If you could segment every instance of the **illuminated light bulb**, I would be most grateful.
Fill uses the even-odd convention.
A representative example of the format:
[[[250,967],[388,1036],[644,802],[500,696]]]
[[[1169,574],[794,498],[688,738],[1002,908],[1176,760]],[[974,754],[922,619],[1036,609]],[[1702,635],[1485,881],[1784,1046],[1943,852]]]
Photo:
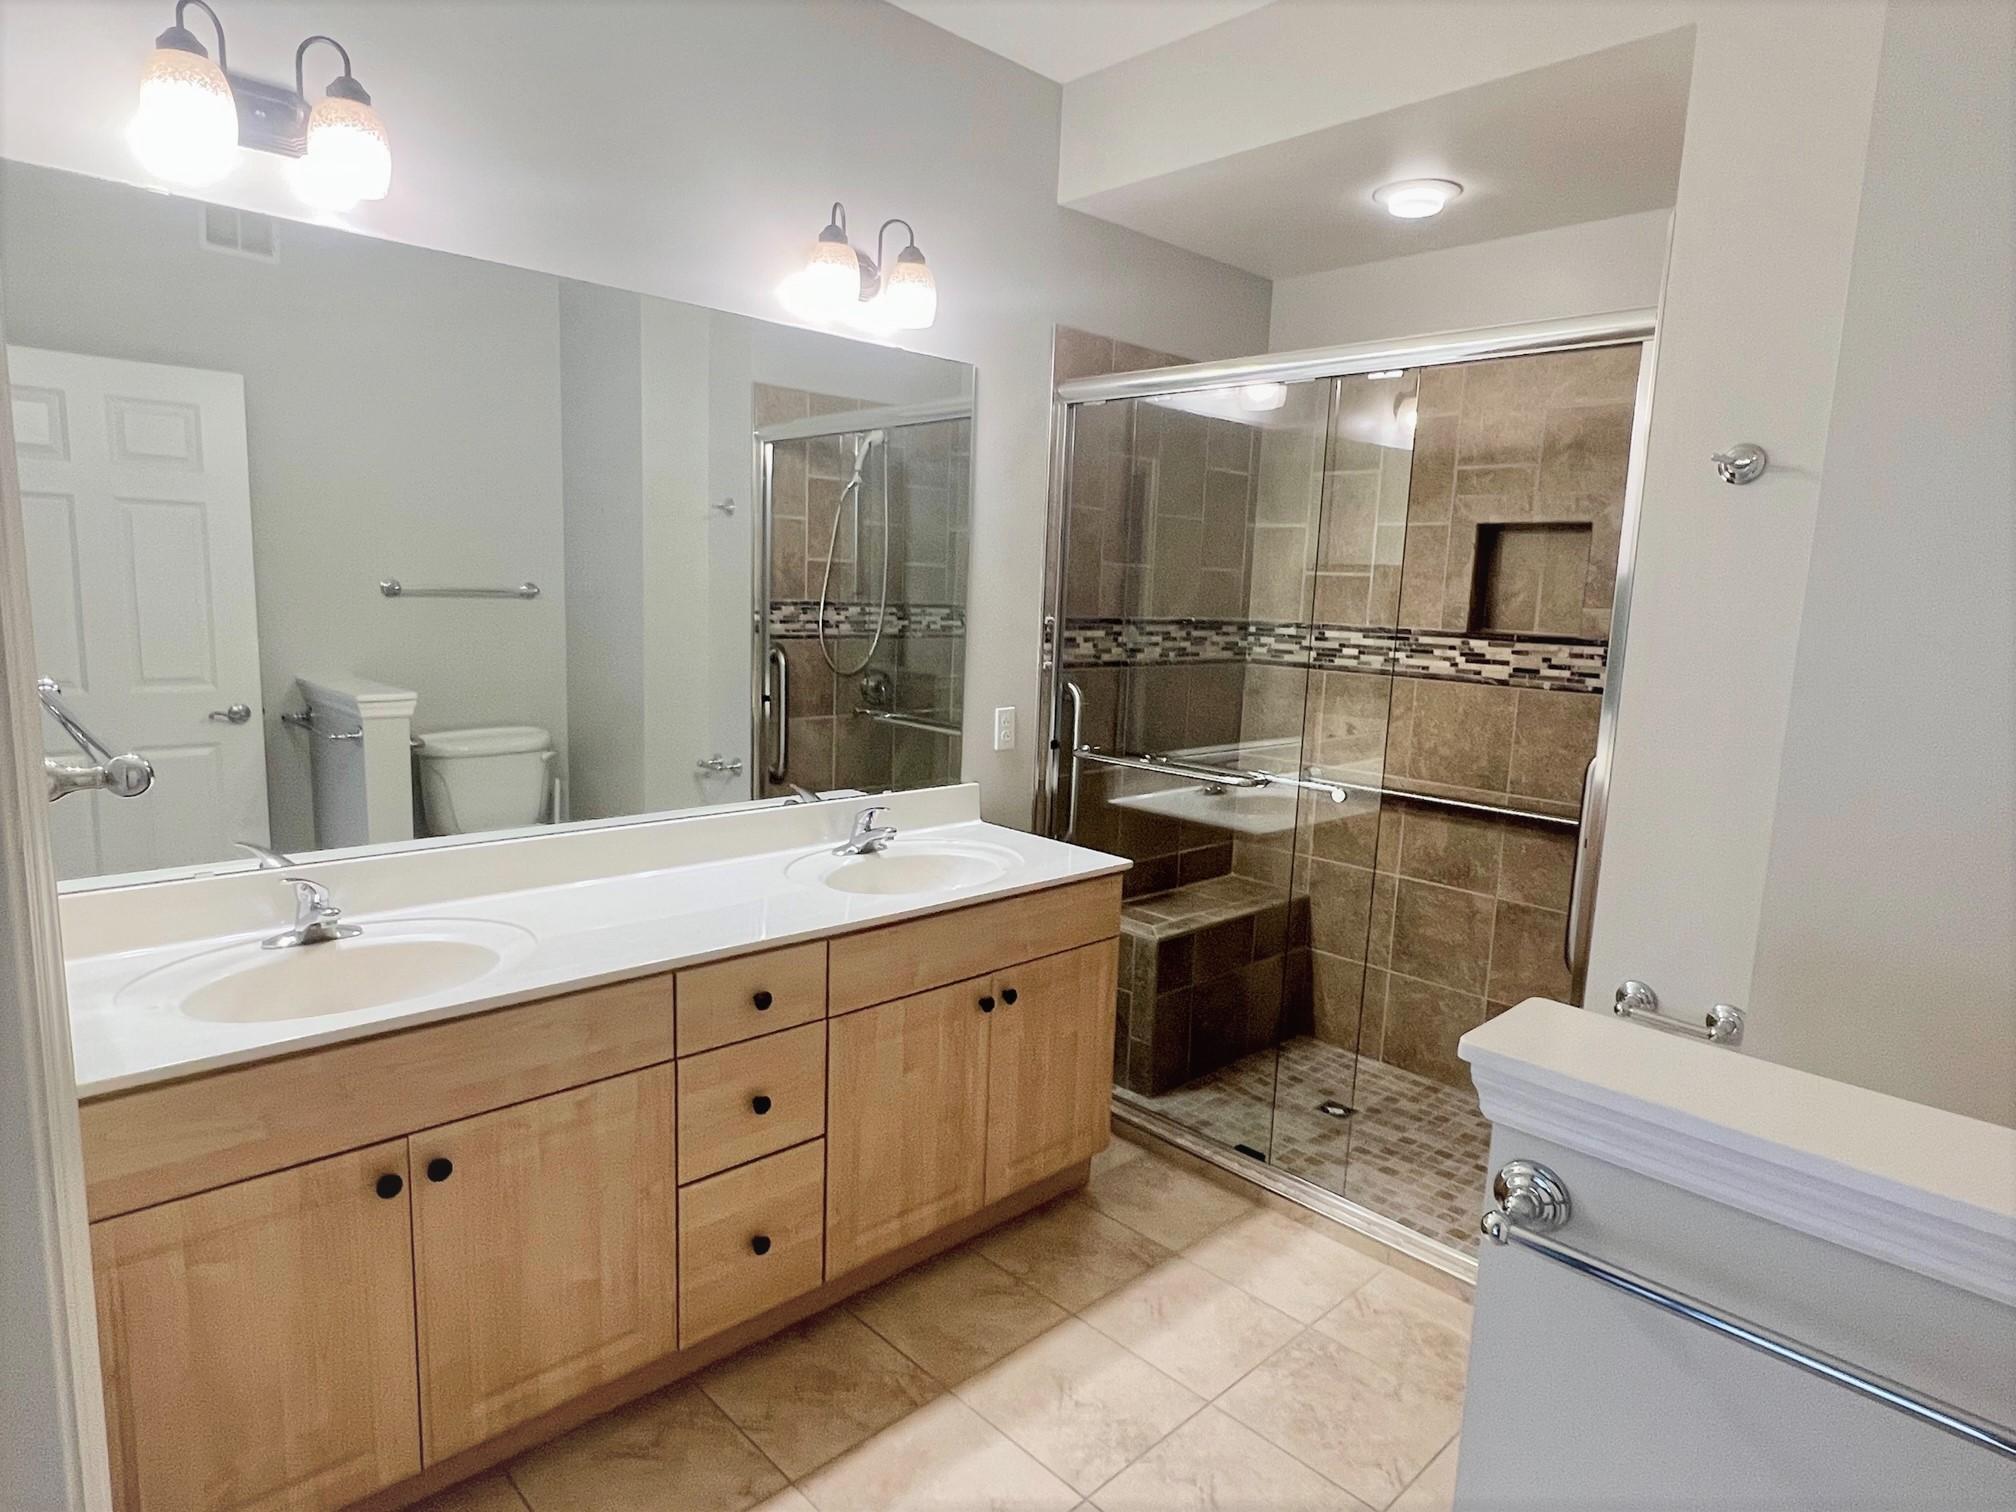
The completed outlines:
[[[346,76],[333,81],[327,95],[314,106],[306,128],[306,152],[294,165],[293,177],[297,191],[310,204],[327,211],[346,211],[362,201],[384,199],[389,191],[392,169],[389,134],[365,92]]]
[[[1285,403],[1288,391],[1285,382],[1261,382],[1241,386],[1237,392],[1237,400],[1241,409],[1253,412],[1262,412],[1280,409]]]
[[[163,33],[143,70],[138,108],[127,130],[128,140],[142,166],[155,176],[182,185],[197,186],[215,182],[234,166],[239,145],[237,109],[231,87],[222,68],[210,59],[191,34],[176,26]]]
[[[1405,219],[1419,219],[1435,216],[1463,193],[1463,187],[1456,182],[1439,179],[1421,179],[1396,182],[1376,189],[1371,197],[1394,217]]]
[[[937,297],[934,277],[921,252],[912,244],[902,251],[887,276],[882,291],[872,303],[883,307],[886,320],[891,329],[914,330],[929,328],[935,320]]]
[[[835,216],[809,250],[803,267],[783,281],[778,292],[785,305],[801,318],[829,323],[853,315],[861,304],[861,272],[858,258],[839,219],[840,207],[835,205]]]

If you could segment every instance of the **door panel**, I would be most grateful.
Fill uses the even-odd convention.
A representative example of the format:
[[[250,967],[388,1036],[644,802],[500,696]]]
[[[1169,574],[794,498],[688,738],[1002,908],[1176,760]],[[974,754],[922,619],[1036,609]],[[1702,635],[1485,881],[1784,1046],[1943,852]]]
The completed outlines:
[[[139,799],[75,795],[51,811],[52,845],[60,878],[151,869],[228,856],[234,840],[269,840],[243,380],[238,375],[11,346],[8,350],[26,521],[31,597],[40,671],[63,684],[66,698],[95,733],[156,762],[157,784]],[[70,760],[79,755],[52,722],[45,721],[46,753]],[[249,705],[254,718],[236,726],[208,716],[235,703]]]
[[[987,1054],[988,1016],[978,1004],[991,985],[982,977],[832,1019],[828,1055],[827,1275],[831,1279],[977,1210],[983,1202],[988,1114]]]
[[[211,1509],[327,1508],[342,1505],[420,1469],[412,1284],[412,1248],[405,1141],[394,1141],[100,1222],[91,1230],[115,1497],[120,1512],[207,1512]],[[377,1190],[385,1176],[399,1179],[390,1197]]]
[[[666,1064],[445,1126],[408,1139],[414,1174],[415,1263],[426,1457],[431,1464],[675,1349],[676,1244],[673,1068]]]
[[[987,1108],[989,1113],[985,1199],[988,1203],[1091,1156],[1106,1145],[1110,1135],[1111,1063],[1118,941],[1110,940],[1006,970],[995,978],[996,1005],[989,1027]]]

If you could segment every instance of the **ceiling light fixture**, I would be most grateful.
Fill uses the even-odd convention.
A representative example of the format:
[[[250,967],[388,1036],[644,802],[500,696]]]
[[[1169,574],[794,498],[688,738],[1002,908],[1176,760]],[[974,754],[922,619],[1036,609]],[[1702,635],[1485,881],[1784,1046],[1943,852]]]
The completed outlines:
[[[1391,183],[1373,191],[1372,199],[1396,218],[1417,219],[1431,217],[1439,213],[1464,192],[1461,184],[1445,179],[1418,179]]]
[[[139,106],[127,132],[138,160],[150,173],[176,184],[194,186],[212,183],[230,170],[241,147],[295,159],[294,182],[304,199],[324,210],[342,210],[388,194],[391,175],[390,138],[369,97],[352,75],[348,51],[332,38],[317,33],[296,48],[294,87],[228,71],[223,25],[207,0],[176,0],[173,24],[160,35],[143,71]],[[336,48],[344,69],[311,109],[304,83],[305,54],[317,42]],[[183,23],[191,5],[208,17],[216,39],[216,61]]]
[[[934,323],[937,304],[935,279],[907,221],[892,217],[879,228],[875,256],[851,245],[844,206],[835,201],[827,225],[808,251],[804,265],[780,282],[777,296],[795,316],[821,324],[845,322],[877,335],[927,328]],[[902,226],[907,242],[884,274],[886,235],[894,226]]]

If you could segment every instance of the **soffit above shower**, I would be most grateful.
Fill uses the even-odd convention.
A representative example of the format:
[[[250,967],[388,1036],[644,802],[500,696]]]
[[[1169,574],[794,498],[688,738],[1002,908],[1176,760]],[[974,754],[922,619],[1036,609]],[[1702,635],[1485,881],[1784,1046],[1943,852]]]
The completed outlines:
[[[1215,156],[1190,119],[1189,162],[1123,182],[1120,151],[1107,159],[1106,185],[1062,202],[1069,207],[1262,276],[1282,278],[1669,207],[1675,202],[1692,59],[1692,31],[1682,29],[1611,46],[1252,146],[1251,119],[1225,120],[1223,140],[1240,146]],[[1462,198],[1433,220],[1397,221],[1370,200],[1371,190],[1392,180],[1446,177],[1464,185]],[[1067,158],[1073,157],[1071,93],[1067,90]],[[1143,57],[1129,67],[1146,68],[1157,60]]]
[[[890,0],[903,10],[1057,82],[1065,83],[1210,28],[1269,4],[1270,0],[1038,0]]]

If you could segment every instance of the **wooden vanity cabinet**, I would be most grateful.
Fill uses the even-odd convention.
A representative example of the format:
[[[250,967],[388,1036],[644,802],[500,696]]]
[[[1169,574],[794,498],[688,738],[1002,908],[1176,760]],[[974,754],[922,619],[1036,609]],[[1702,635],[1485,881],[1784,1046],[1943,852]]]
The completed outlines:
[[[124,1512],[188,1512],[192,1509],[338,1507],[421,1469],[406,1142],[398,1139],[109,1219],[92,1226],[92,1246],[115,1504]]]
[[[989,1016],[986,1164],[983,1201],[990,1203],[1097,1153],[1109,1141],[1118,942],[1111,939],[1004,970],[994,977],[995,1009]]]
[[[677,1348],[673,1067],[662,1065],[415,1134],[406,1141],[413,1178],[413,1262],[425,1457],[432,1464]]]

